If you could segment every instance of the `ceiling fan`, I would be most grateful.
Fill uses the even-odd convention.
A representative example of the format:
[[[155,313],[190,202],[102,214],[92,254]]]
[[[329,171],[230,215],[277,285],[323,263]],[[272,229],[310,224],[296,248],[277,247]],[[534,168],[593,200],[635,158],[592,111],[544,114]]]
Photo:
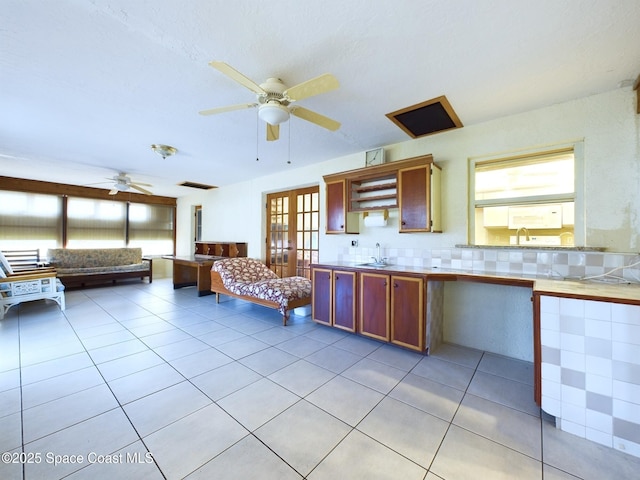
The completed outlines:
[[[258,116],[267,123],[267,141],[273,141],[279,139],[279,125],[289,120],[290,114],[332,131],[339,130],[341,123],[298,105],[291,105],[295,102],[339,88],[338,80],[332,74],[325,74],[309,80],[292,87],[287,87],[279,78],[269,78],[263,83],[259,85],[224,62],[218,61],[211,61],[210,65],[256,94],[256,102],[232,105],[200,111],[200,115],[209,115],[223,113],[236,110],[258,107]]]
[[[152,192],[142,187],[145,186],[151,187],[152,185],[146,183],[134,182],[131,179],[126,173],[121,172],[111,178],[106,178],[115,182],[112,188],[109,192],[109,195],[115,195],[119,192],[124,191],[128,191],[132,189],[136,190],[146,195],[152,195]]]

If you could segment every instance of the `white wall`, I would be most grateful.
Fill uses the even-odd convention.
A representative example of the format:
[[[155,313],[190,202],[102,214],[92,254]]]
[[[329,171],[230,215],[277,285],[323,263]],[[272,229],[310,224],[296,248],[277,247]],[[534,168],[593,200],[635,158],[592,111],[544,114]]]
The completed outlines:
[[[373,247],[379,241],[384,248],[417,249],[449,248],[457,244],[466,244],[468,223],[468,158],[510,153],[582,140],[584,144],[586,217],[586,245],[604,247],[613,252],[637,252],[640,246],[640,115],[635,113],[636,93],[629,87],[467,127],[385,147],[387,162],[430,153],[442,168],[443,234],[399,234],[397,230],[397,214],[393,214],[389,226],[382,228],[361,228],[359,235],[320,235],[320,261],[333,261],[349,247],[352,239],[358,239],[360,248]],[[244,241],[249,243],[249,256],[264,258],[264,198],[266,193],[315,184],[320,185],[321,205],[325,202],[322,175],[364,167],[364,152],[358,154],[326,161],[322,163],[220,188],[206,193],[178,199],[178,252],[191,253],[191,207],[197,204],[203,204],[203,238],[207,240]],[[482,312],[486,318],[499,311],[501,298],[508,293],[497,288],[487,297]],[[322,218],[321,233],[326,228]]]
[[[533,361],[533,325],[531,320],[533,316],[532,289],[527,287],[505,286],[462,281],[460,282],[445,282],[445,291],[443,337],[444,341],[527,361]]]
[[[529,112],[385,147],[388,162],[430,153],[443,170],[443,234],[398,234],[395,215],[389,227],[370,229],[362,227],[360,235],[321,235],[321,260],[331,260],[356,237],[363,247],[380,242],[387,247],[410,248],[435,248],[467,243],[468,177],[468,158],[485,156],[584,140],[586,215],[586,243],[590,246],[600,246],[615,252],[635,252],[640,248],[640,118],[635,112],[635,92],[628,87],[602,94],[576,100]],[[323,185],[322,175],[362,167],[364,163],[364,152],[355,155],[329,160],[322,163],[219,188],[208,192],[178,199],[178,251],[191,252],[191,207],[197,204],[203,204],[203,238],[209,240],[248,241],[250,256],[264,257],[263,196],[270,192],[314,184]],[[321,188],[321,201],[324,206],[324,188]],[[320,227],[324,231],[324,218]]]

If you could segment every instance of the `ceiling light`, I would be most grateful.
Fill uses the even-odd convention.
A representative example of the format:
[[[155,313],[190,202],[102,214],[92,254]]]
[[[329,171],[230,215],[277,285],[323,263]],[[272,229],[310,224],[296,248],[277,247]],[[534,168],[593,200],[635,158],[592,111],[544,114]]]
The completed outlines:
[[[170,156],[174,155],[177,151],[177,149],[173,147],[168,145],[158,144],[152,144],[151,149],[158,154],[164,159],[169,156]]]
[[[286,122],[289,118],[289,110],[285,107],[277,103],[267,103],[259,106],[259,118],[271,125],[278,125],[281,123]]]

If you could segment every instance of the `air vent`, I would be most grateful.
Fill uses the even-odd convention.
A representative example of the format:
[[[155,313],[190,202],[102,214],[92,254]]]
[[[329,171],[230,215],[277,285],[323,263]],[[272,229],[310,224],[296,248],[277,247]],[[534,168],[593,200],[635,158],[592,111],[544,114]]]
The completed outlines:
[[[448,101],[444,95],[385,115],[410,136],[416,138],[452,129],[459,128],[463,126],[461,122]]]
[[[216,188],[219,188],[216,186],[208,185],[194,182],[186,181],[182,182],[177,185],[182,186],[193,188],[204,190],[208,190]]]

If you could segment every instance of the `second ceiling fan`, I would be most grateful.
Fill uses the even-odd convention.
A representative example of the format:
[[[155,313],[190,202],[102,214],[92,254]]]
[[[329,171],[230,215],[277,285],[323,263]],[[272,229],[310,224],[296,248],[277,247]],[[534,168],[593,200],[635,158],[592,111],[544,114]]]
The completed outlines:
[[[309,80],[292,87],[287,87],[279,78],[269,78],[263,83],[259,85],[226,63],[219,61],[211,61],[210,65],[256,94],[256,102],[239,104],[205,110],[198,112],[202,115],[209,115],[223,113],[236,110],[258,107],[258,116],[267,123],[267,141],[273,141],[279,139],[279,125],[289,120],[290,114],[298,117],[332,131],[339,130],[340,123],[318,113],[297,105],[292,105],[294,102],[339,88],[338,80],[332,74],[325,74]]]

